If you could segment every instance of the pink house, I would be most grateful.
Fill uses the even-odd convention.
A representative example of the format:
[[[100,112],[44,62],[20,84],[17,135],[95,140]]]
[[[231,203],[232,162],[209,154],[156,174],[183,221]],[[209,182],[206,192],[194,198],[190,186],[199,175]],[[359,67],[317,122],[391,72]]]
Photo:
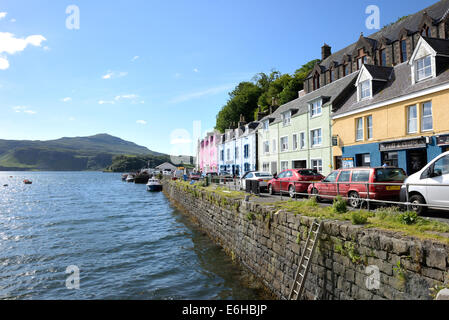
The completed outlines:
[[[199,171],[204,172],[202,173],[214,172],[218,173],[218,148],[219,132],[208,133],[204,139],[199,141],[198,160],[198,167]]]

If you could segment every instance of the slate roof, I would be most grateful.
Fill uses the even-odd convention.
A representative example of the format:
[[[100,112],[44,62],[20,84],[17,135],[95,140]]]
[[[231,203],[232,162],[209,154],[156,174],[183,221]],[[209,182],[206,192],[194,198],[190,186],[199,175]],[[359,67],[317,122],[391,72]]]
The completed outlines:
[[[449,55],[449,41],[444,39],[433,38],[423,37],[423,39],[438,53],[436,54]]]
[[[343,78],[337,80],[323,87],[308,94],[281,106],[273,113],[267,116],[260,120],[261,126],[264,121],[272,118],[276,119],[270,124],[274,124],[282,122],[282,114],[292,109],[298,109],[297,115],[308,113],[309,107],[309,102],[321,97],[325,97],[324,98],[323,106],[327,104],[331,104],[349,87],[353,87],[358,74],[358,72],[356,72]]]
[[[373,78],[373,80],[378,80],[387,81],[389,80],[393,70],[393,67],[388,67],[371,65],[365,64],[364,66],[371,75]]]
[[[385,102],[389,100],[430,88],[446,83],[449,83],[449,68],[445,68],[445,70],[437,70],[437,77],[426,80],[412,85],[411,72],[411,66],[407,63],[403,63],[394,67],[390,80],[377,92],[372,99],[365,100],[358,102],[357,99],[357,91],[355,86],[353,87],[352,92],[342,104],[337,106],[332,106],[338,108],[336,111],[334,108],[333,117],[358,110],[375,104]]]
[[[365,37],[370,42],[375,46],[376,46],[378,42],[385,38],[392,42],[399,40],[399,35],[404,29],[411,33],[419,32],[419,28],[422,21],[424,12],[433,19],[434,23],[437,23],[446,18],[449,14],[449,0],[441,0],[433,5],[416,13],[409,16],[398,22],[388,26],[373,34]],[[335,61],[341,64],[346,54],[351,55],[356,48],[357,43],[359,39],[356,42],[341,50],[333,54],[321,62],[320,66],[324,67],[326,70],[330,68]]]

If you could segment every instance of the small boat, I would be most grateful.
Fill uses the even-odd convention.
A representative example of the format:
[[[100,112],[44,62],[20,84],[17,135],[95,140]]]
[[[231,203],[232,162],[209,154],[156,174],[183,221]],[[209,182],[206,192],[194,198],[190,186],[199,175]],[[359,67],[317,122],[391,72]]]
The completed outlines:
[[[126,183],[127,182],[131,183],[134,182],[135,178],[135,175],[133,174],[129,174],[126,179]]]
[[[122,174],[121,179],[123,180],[121,181],[126,181],[126,180],[128,176],[128,174]]]
[[[145,184],[149,181],[150,177],[150,175],[145,171],[136,175],[134,182],[137,184]]]
[[[27,180],[22,181],[25,183],[23,184],[30,185],[32,184],[32,181],[25,179]]]
[[[8,184],[4,184],[3,187],[8,187]]]
[[[158,179],[154,178],[150,178],[147,184],[147,191],[152,192],[158,192],[162,191],[162,185]]]

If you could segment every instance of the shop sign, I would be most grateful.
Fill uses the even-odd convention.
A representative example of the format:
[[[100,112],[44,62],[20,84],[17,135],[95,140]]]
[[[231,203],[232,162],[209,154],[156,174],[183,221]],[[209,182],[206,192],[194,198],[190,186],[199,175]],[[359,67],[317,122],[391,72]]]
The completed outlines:
[[[380,144],[380,151],[383,152],[400,150],[413,149],[422,148],[426,148],[427,146],[427,142],[428,140],[424,137],[421,138],[406,140],[383,143]]]
[[[342,158],[342,165],[343,169],[354,168],[354,158]]]
[[[442,146],[449,145],[449,135],[446,135],[442,136],[438,136],[437,139],[437,144],[438,146]]]

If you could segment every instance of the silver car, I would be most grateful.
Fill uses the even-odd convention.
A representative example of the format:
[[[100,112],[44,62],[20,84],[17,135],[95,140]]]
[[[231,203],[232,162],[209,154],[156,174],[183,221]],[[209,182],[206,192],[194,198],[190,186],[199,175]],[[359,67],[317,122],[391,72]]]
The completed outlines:
[[[240,189],[242,190],[246,190],[246,181],[249,180],[257,180],[259,181],[261,190],[266,190],[268,186],[268,182],[273,179],[273,175],[271,174],[272,173],[255,171],[256,172],[247,172],[240,180]]]

